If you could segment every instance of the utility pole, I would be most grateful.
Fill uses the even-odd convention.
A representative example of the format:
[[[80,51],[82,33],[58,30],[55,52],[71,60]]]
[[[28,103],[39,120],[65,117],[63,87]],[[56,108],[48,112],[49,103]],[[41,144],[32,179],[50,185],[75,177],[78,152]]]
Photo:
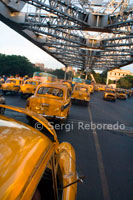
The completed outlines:
[[[85,79],[86,81],[88,77],[88,73],[86,72]]]
[[[64,76],[64,80],[66,80],[67,70],[67,66],[65,66],[65,71]]]

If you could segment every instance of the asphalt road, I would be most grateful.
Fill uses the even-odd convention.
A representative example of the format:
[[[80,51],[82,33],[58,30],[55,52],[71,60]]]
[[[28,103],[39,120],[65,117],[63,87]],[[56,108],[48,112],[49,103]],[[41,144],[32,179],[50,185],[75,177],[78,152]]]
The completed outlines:
[[[103,101],[103,93],[101,92],[92,95],[90,105],[86,107],[80,104],[78,105],[72,105],[70,115],[68,120],[64,126],[60,127],[55,127],[60,142],[63,141],[68,141],[74,146],[76,154],[77,162],[77,170],[80,175],[85,175],[84,184],[78,184],[78,190],[77,199],[80,200],[133,200],[133,96],[129,99],[125,100],[118,100],[115,102]],[[25,100],[21,99],[19,95],[16,96],[12,95],[6,95],[6,103],[10,105],[25,107]],[[20,114],[17,114],[12,112],[6,111],[6,115],[17,119],[27,123],[26,118]],[[94,125],[97,126],[95,130]],[[59,128],[62,130],[57,130]]]

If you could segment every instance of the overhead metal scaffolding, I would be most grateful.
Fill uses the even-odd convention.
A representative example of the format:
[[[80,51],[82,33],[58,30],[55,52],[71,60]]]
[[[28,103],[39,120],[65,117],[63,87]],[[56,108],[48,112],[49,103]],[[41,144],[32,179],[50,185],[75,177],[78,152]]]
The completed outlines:
[[[133,6],[130,0],[59,0],[0,0],[0,20],[42,49],[66,66],[70,66],[80,68],[83,70],[87,68],[92,69],[111,70],[109,69],[118,68],[133,63]]]

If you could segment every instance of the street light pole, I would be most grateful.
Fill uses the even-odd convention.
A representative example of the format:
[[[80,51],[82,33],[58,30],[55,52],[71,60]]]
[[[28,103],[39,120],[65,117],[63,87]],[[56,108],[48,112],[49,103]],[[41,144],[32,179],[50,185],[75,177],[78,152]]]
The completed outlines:
[[[66,80],[67,72],[67,66],[65,66],[65,71],[64,76],[64,80]]]

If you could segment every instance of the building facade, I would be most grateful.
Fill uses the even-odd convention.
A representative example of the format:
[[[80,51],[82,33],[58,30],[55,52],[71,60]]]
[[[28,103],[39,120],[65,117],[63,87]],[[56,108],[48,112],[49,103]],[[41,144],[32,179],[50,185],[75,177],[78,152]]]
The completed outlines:
[[[132,74],[129,70],[115,69],[114,70],[108,71],[107,75],[107,79],[106,84],[109,84],[109,80],[114,81],[115,84],[119,79],[124,77],[128,75],[133,75],[133,72]]]
[[[45,65],[42,63],[35,63],[35,67],[39,67],[40,69],[40,70],[44,71]]]

